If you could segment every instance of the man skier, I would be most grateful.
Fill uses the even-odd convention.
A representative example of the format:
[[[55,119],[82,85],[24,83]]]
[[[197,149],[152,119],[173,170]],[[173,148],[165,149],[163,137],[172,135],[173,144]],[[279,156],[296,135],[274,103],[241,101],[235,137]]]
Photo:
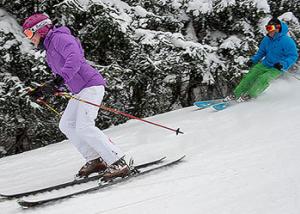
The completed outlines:
[[[25,36],[38,48],[46,49],[46,59],[47,63],[55,77],[53,81],[49,82],[31,92],[30,95],[36,99],[46,94],[54,93],[61,85],[65,84],[70,91],[78,98],[100,105],[104,96],[105,88],[105,81],[101,74],[87,63],[79,40],[73,36],[68,28],[64,26],[60,27],[55,27],[47,15],[38,13],[27,18],[23,24],[23,29]],[[87,162],[79,171],[77,177],[86,177],[92,173],[97,172],[104,172],[103,179],[111,179],[115,177],[123,177],[129,174],[130,170],[123,158],[124,154],[116,145],[112,144],[107,136],[99,129],[95,125],[95,121],[99,109],[94,106],[86,104],[71,98],[61,118],[59,125],[60,130],[66,135],[69,140],[77,149]]]
[[[288,25],[276,18],[272,18],[266,26],[267,34],[262,41],[257,52],[247,63],[248,66],[251,67],[249,72],[241,81],[234,91],[234,95],[229,96],[224,99],[227,100],[235,99],[238,101],[245,101],[249,99],[254,98],[261,94],[269,85],[271,81],[279,77],[291,67],[297,61],[298,55],[296,45],[294,41],[288,34]]]

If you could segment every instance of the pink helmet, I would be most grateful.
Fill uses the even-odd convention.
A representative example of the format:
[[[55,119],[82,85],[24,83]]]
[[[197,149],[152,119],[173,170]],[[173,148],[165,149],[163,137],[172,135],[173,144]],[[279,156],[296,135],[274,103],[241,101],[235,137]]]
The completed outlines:
[[[23,24],[23,31],[24,31],[31,28],[35,31],[33,32],[38,32],[42,38],[45,38],[47,34],[49,31],[53,26],[51,21],[47,15],[40,13],[36,13],[38,14],[34,14],[27,18]],[[38,24],[40,25],[37,25]]]

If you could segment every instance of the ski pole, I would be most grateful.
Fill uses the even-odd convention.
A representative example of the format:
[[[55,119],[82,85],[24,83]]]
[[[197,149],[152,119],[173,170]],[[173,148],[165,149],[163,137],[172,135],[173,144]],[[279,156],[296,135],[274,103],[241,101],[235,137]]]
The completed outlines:
[[[51,106],[46,102],[43,100],[39,98],[37,99],[37,103],[40,103],[44,105],[48,108],[53,112],[59,116],[60,118],[61,115],[58,111]]]
[[[292,73],[288,73],[289,75],[296,79],[300,81],[300,77],[296,76],[296,74]]]
[[[44,105],[45,106],[60,117],[61,115],[58,111],[47,103],[47,102],[40,98],[39,97],[36,101],[36,102]],[[36,90],[37,90],[37,88],[33,88],[35,89],[29,87],[27,90],[27,91],[26,95],[27,94]],[[45,83],[43,84],[42,85],[42,86],[46,84]]]
[[[56,94],[56,95],[63,96],[70,99],[72,98],[84,103],[92,105],[100,108],[107,111],[117,114],[122,115],[131,119],[134,119],[147,123],[163,128],[168,129],[168,130],[176,132],[176,135],[180,134],[184,134],[181,130],[180,132],[180,128],[176,129],[173,129],[163,125],[156,123],[143,119],[137,117],[132,115],[118,110],[113,108],[108,107],[103,105],[99,105],[82,99],[74,96],[67,93],[61,92],[57,93]]]

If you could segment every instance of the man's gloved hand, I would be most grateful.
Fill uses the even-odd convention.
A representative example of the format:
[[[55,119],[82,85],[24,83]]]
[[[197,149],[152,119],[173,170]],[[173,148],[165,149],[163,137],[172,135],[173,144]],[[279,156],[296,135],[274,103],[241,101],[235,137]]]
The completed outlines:
[[[280,63],[275,63],[273,67],[281,71],[283,67]]]
[[[246,64],[249,68],[253,66],[254,64],[252,60],[251,59],[247,61]]]

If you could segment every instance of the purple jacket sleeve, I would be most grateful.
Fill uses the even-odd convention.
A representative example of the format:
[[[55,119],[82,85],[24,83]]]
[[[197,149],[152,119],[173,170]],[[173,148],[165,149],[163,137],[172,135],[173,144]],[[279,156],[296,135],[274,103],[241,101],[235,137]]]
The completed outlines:
[[[55,50],[62,56],[65,62],[64,65],[60,71],[61,75],[65,81],[65,83],[68,83],[80,69],[81,66],[84,61],[84,57],[83,52],[80,47],[76,40],[76,38],[70,35],[65,34],[61,34],[61,35],[54,37],[52,42],[53,42]]]

